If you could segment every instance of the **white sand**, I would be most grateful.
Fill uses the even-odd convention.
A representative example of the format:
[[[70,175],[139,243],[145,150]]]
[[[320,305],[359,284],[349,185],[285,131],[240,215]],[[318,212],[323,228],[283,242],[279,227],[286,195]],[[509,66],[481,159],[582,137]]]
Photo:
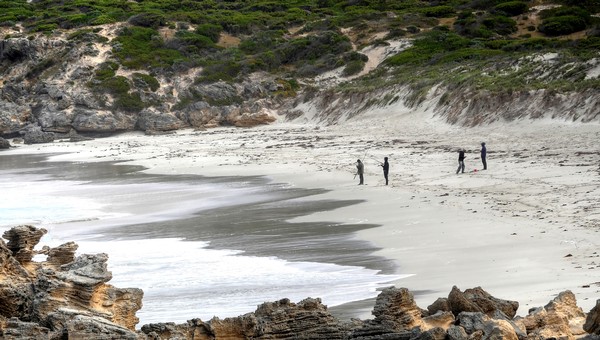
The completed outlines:
[[[357,237],[371,241],[381,248],[379,254],[397,260],[400,274],[414,274],[393,284],[399,287],[406,287],[415,293],[418,305],[425,308],[439,297],[446,297],[454,284],[463,289],[480,286],[496,297],[520,301],[519,315],[525,315],[530,308],[544,305],[561,291],[572,290],[577,297],[579,306],[588,312],[600,295],[600,125],[537,121],[525,121],[474,128],[453,127],[422,113],[410,113],[387,108],[332,127],[280,123],[252,129],[219,128],[205,131],[183,130],[171,135],[147,136],[137,132],[126,133],[113,137],[78,143],[59,142],[40,145],[20,145],[7,153],[33,153],[70,152],[55,159],[88,161],[126,160],[149,167],[150,172],[170,174],[233,175],[267,175],[274,180],[301,187],[332,189],[317,198],[350,199],[366,199],[365,203],[297,219],[380,224],[381,227],[360,232]],[[356,158],[364,159],[366,165],[365,186],[358,186],[354,177]],[[456,175],[458,147],[467,148],[467,173]],[[472,171],[480,168],[479,151],[481,141],[487,142],[489,171]],[[390,186],[384,186],[381,168],[376,164],[385,156],[390,158]]]

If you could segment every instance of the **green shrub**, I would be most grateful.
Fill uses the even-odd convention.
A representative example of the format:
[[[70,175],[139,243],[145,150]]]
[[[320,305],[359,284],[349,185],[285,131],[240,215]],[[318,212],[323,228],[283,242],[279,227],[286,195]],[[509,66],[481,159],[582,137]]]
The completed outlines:
[[[105,15],[103,14],[94,19],[89,23],[92,25],[103,25],[112,23],[117,22],[117,19],[112,17],[108,15]]]
[[[525,13],[530,9],[527,3],[520,1],[510,1],[499,4],[494,7],[495,11],[503,13],[510,16],[516,16]]]
[[[95,79],[102,81],[109,79],[115,76],[116,72],[119,68],[119,66],[116,62],[106,61],[97,66],[99,67],[98,68],[95,72]]]
[[[51,32],[57,29],[58,29],[58,25],[54,23],[50,23],[52,24],[40,24],[34,27],[32,31],[37,32]]]
[[[191,54],[197,53],[201,50],[209,48],[213,48],[217,45],[208,37],[191,32],[187,31],[178,31],[172,41],[168,42],[167,46],[174,49]]]
[[[140,13],[129,18],[128,22],[133,25],[138,26],[151,28],[155,29],[166,24],[166,21],[163,15],[152,13]]]
[[[354,75],[359,73],[363,70],[366,63],[362,60],[350,60],[346,65],[342,72],[342,75],[347,77],[348,76]]]
[[[103,80],[98,88],[100,91],[118,96],[127,94],[131,87],[129,81],[126,77],[120,76],[117,76]]]
[[[568,6],[576,6],[584,9],[592,13],[596,13],[600,12],[600,2],[597,0],[558,0],[558,2]]]
[[[468,48],[471,44],[471,40],[462,37],[453,32],[447,32],[440,30],[433,30],[426,33],[420,38],[415,40],[413,46],[387,59],[387,63],[393,66],[397,66],[407,64],[423,64],[429,62],[435,62],[441,59],[443,55],[449,52]]]
[[[157,91],[160,87],[160,84],[156,78],[150,75],[141,73],[133,73],[132,76],[132,80],[134,84],[135,84],[137,88],[145,89],[149,89],[153,92]]]
[[[167,48],[159,34],[155,29],[136,26],[124,28],[114,40],[113,53],[118,58],[122,65],[134,69],[139,69],[156,67],[161,68],[170,66],[177,62],[185,59],[181,53],[174,49]]]
[[[421,11],[425,16],[430,17],[442,18],[446,17],[450,17],[454,16],[456,12],[454,8],[451,6],[435,6],[433,7],[428,7],[421,10]]]
[[[113,109],[121,110],[129,112],[138,112],[145,108],[146,104],[141,100],[139,93],[134,93],[130,94],[128,93],[124,93],[116,98],[113,103]]]
[[[52,58],[47,58],[34,65],[26,74],[25,77],[28,79],[32,79],[36,78],[41,74],[47,69],[55,65],[57,61]]]
[[[233,81],[237,77],[241,70],[241,66],[239,63],[232,60],[222,60],[224,61],[214,62],[209,65],[205,66],[198,81],[198,82],[205,83],[215,82],[220,80],[228,82]]]
[[[220,35],[223,29],[220,25],[208,24],[202,24],[197,27],[195,31],[198,35],[204,36],[209,38],[211,41],[215,43],[219,41]]]
[[[496,15],[494,16],[487,16],[482,20],[482,24],[488,29],[498,34],[503,35],[508,35],[513,33],[517,31],[516,22],[512,19],[505,16]]]
[[[538,28],[539,31],[549,36],[556,36],[565,35],[573,33],[584,30],[586,27],[586,23],[584,19],[580,17],[576,16],[569,15],[567,16],[552,17],[544,20]]]

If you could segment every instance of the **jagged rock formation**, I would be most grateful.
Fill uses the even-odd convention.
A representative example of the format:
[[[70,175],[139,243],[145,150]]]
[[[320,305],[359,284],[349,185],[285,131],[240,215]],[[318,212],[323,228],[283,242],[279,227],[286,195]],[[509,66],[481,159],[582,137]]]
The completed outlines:
[[[199,319],[191,319],[184,324],[166,323],[147,324],[135,331],[138,320],[134,315],[141,307],[142,291],[134,288],[119,289],[107,284],[112,277],[106,266],[108,256],[104,254],[74,256],[78,246],[71,242],[52,248],[45,246],[39,251],[34,249],[46,231],[29,226],[19,226],[5,232],[3,236],[9,243],[0,240],[0,339],[180,339],[207,340],[230,339],[311,339],[319,340],[440,339],[464,340],[479,339],[572,339],[581,338],[588,334],[587,339],[600,339],[600,302],[586,315],[576,304],[576,297],[569,291],[563,292],[545,306],[533,309],[524,317],[514,317],[519,303],[493,297],[480,287],[464,290],[453,287],[447,298],[440,298],[424,310],[416,305],[413,295],[408,289],[391,287],[381,290],[372,312],[374,319],[341,321],[331,315],[319,298],[308,298],[295,304],[288,299],[263,303],[253,312],[238,317],[221,319],[216,317],[206,322]],[[33,262],[34,255],[47,255],[46,261]]]
[[[134,330],[139,319],[134,315],[141,307],[142,291],[136,288],[120,289],[107,284],[112,277],[106,266],[108,256],[104,254],[75,256],[77,245],[71,242],[55,248],[43,247],[41,251],[33,250],[46,231],[29,226],[18,226],[4,233],[3,238],[8,239],[8,244],[0,239],[0,337],[6,339],[37,338],[41,336],[48,338],[99,338],[103,333],[108,338],[136,338]],[[41,262],[31,261],[36,254],[46,254],[49,260]]]

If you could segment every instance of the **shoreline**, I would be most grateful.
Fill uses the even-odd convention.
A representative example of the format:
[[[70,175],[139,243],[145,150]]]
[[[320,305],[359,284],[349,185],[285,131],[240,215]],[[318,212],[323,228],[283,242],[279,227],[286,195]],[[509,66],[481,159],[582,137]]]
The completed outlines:
[[[600,284],[595,274],[600,266],[600,238],[599,209],[600,193],[597,167],[600,153],[587,153],[600,133],[597,125],[578,126],[540,123],[532,127],[517,128],[509,124],[470,129],[471,136],[462,136],[459,128],[432,123],[410,126],[406,120],[399,120],[387,127],[377,125],[366,132],[360,122],[326,128],[280,124],[251,129],[220,128],[204,131],[185,130],[162,136],[146,136],[134,132],[86,142],[20,146],[7,152],[49,153],[61,150],[70,153],[53,157],[62,160],[118,160],[147,167],[149,172],[166,174],[237,175],[261,175],[292,186],[332,190],[320,195],[319,199],[365,199],[361,204],[297,218],[291,221],[327,221],[378,224],[382,227],[360,231],[355,236],[383,249],[374,254],[395,260],[402,274],[414,274],[393,283],[398,287],[405,287],[414,292],[417,304],[423,309],[440,297],[446,297],[455,284],[461,290],[480,286],[494,296],[521,302],[517,315],[527,315],[527,309],[544,305],[562,291],[571,289],[577,298],[578,305],[587,313],[600,295]],[[466,146],[468,141],[474,141],[467,148],[467,174],[455,175],[455,147]],[[477,143],[486,136],[489,170],[474,172],[477,162]],[[366,155],[366,186],[357,186],[353,178],[353,161]],[[375,160],[390,156],[390,186],[386,187]],[[398,138],[393,137],[400,125],[411,133]]]

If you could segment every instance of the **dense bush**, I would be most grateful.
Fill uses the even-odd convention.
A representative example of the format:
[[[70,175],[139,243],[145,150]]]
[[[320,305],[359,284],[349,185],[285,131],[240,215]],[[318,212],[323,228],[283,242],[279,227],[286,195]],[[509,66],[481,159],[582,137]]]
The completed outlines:
[[[558,2],[568,6],[576,6],[586,10],[592,13],[596,13],[600,12],[600,1],[596,0],[558,0]]]
[[[502,3],[495,6],[494,9],[497,12],[503,13],[510,16],[516,16],[527,12],[529,8],[528,4],[522,1],[511,1]]]
[[[233,60],[223,60],[221,61],[214,61],[210,64],[204,67],[198,82],[207,83],[219,81],[224,81],[229,82],[234,80],[239,74],[243,67],[237,62]]]
[[[114,62],[108,61],[99,65],[97,70],[95,72],[95,78],[100,81],[103,81],[111,78],[115,76],[116,75],[116,71],[119,69],[119,65]]]
[[[538,28],[539,31],[549,36],[554,36],[565,35],[573,33],[584,30],[587,26],[585,20],[580,17],[572,15],[566,15],[562,16],[552,17],[545,19],[542,23]]]
[[[152,13],[140,13],[129,18],[128,22],[133,25],[138,26],[153,28],[155,29],[166,24],[166,21],[163,15]]]
[[[564,6],[541,11],[540,15],[544,21],[539,25],[538,30],[543,33],[550,36],[556,36],[569,34],[584,30],[592,23],[592,17],[588,11],[580,7],[568,7]]]
[[[349,62],[348,63],[343,70],[342,73],[343,76],[349,76],[357,74],[363,70],[365,65],[365,62],[361,60],[353,60]]]
[[[501,35],[508,35],[513,33],[517,31],[516,23],[513,19],[503,16],[498,15],[492,16],[491,15],[486,17],[482,20],[483,27],[484,26],[491,31]]]
[[[426,33],[418,39],[416,39],[413,46],[388,59],[387,63],[391,65],[416,64],[422,64],[430,62],[434,62],[441,59],[441,56],[450,52],[467,48],[471,45],[471,40],[460,36],[453,32],[437,29]]]
[[[490,38],[496,34],[501,35],[508,35],[517,31],[516,22],[512,19],[505,16],[499,15],[482,14],[476,15],[470,12],[461,12],[454,24],[455,31],[460,34],[468,37],[485,38]]]
[[[132,80],[135,87],[144,90],[150,90],[153,92],[157,91],[160,87],[160,84],[156,78],[150,75],[141,73],[133,73],[132,76]]]
[[[451,6],[435,6],[433,7],[427,7],[421,10],[421,11],[425,16],[432,17],[442,18],[445,17],[450,17],[454,16],[456,12],[454,8]]]
[[[195,33],[202,36],[208,37],[211,41],[215,43],[219,41],[220,36],[221,32],[223,29],[220,25],[210,24],[201,24],[196,28]]]
[[[155,29],[135,26],[122,29],[118,36],[114,40],[113,53],[118,58],[122,65],[133,69],[154,68],[163,68],[173,65],[176,61],[180,61],[184,59],[181,52],[166,47],[163,40]]]

